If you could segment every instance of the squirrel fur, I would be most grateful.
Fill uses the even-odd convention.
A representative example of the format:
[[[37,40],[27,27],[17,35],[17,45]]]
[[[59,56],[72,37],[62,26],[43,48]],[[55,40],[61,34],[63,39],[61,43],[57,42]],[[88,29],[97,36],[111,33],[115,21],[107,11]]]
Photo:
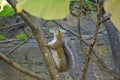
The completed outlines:
[[[66,72],[66,71],[70,69],[68,68],[72,68],[74,64],[74,60],[72,51],[71,50],[68,46],[67,40],[66,42],[64,39],[64,42],[62,38],[63,36],[63,35],[58,28],[55,28],[54,31],[54,39],[47,44],[47,48],[48,46],[51,50],[52,51],[54,60],[57,68],[59,72]]]

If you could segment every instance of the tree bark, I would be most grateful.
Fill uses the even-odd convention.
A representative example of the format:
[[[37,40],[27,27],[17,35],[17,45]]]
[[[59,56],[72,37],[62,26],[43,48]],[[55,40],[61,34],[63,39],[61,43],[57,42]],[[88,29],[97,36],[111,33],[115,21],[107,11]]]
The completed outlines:
[[[44,44],[48,44],[47,43],[45,39],[40,26],[38,22],[37,24],[35,17],[32,16],[28,14],[23,11],[24,12],[22,12],[19,14],[22,18],[28,25],[31,29],[35,38],[37,42],[41,52],[43,56],[45,61],[48,68],[49,74],[50,72],[51,78],[53,80],[59,80],[59,77],[58,72],[55,68],[55,67],[51,54],[50,49],[46,48],[48,47],[43,47]],[[7,0],[11,6],[15,9],[16,1],[14,0]],[[34,19],[34,21],[30,20],[33,19]]]
[[[30,71],[25,69],[13,61],[9,58],[4,55],[0,52],[0,58],[2,59],[7,63],[17,70],[25,74],[34,78],[38,80],[42,80],[38,75]]]

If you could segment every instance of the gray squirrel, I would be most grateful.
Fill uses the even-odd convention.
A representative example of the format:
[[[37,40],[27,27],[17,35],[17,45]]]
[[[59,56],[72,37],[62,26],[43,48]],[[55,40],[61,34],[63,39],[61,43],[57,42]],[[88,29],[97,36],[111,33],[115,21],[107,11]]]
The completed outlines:
[[[63,50],[64,50],[67,61],[67,70],[69,70],[73,68],[74,68],[75,64],[75,62],[74,58],[75,60],[74,55],[72,51],[70,45],[71,47],[71,42],[70,38],[65,38],[67,37],[63,38],[63,44],[62,42]]]
[[[54,31],[54,39],[47,44],[46,46],[50,48],[52,52],[53,58],[55,62],[56,68],[57,68],[59,72],[65,72],[74,67],[74,62],[75,64],[73,53],[70,48],[70,46],[69,48],[70,44],[69,41],[71,41],[65,38],[63,40],[63,35],[58,28],[55,28]]]

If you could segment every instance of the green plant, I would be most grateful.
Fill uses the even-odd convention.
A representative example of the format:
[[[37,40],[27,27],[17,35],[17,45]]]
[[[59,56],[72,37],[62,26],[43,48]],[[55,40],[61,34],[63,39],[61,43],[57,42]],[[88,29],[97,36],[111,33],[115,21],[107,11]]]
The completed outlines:
[[[71,0],[71,2],[78,2],[80,0]]]
[[[0,13],[0,17],[4,17],[11,16],[15,13],[14,9],[4,0],[1,0],[0,3],[0,8],[1,6]]]
[[[27,12],[34,16],[48,20],[52,20],[59,19],[66,17],[69,13],[69,10],[70,0],[36,0],[38,1],[34,0],[21,0],[20,2],[19,0],[16,6],[16,8],[17,12],[21,12],[23,8],[26,12]]]
[[[4,35],[0,35],[0,40],[4,40],[5,38],[5,36]]]
[[[89,9],[87,10],[93,10],[95,8],[96,4],[97,3],[94,3],[89,0],[85,0],[84,2],[85,6]]]
[[[25,34],[21,33],[17,35],[16,34],[16,38],[20,40],[26,40],[27,38],[27,36]]]

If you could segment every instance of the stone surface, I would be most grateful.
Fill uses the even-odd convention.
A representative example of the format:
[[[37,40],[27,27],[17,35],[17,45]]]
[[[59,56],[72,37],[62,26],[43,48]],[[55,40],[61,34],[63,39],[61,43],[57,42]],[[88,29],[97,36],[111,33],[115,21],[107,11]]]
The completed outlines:
[[[11,54],[7,57],[9,57],[16,62],[25,68],[30,70],[30,71],[34,72],[39,75],[44,79],[42,80],[50,80],[50,76],[49,75],[45,64],[41,54],[35,40],[34,39],[30,39],[29,41],[16,50]],[[80,47],[79,40],[71,34],[70,33],[66,33],[67,36],[71,38],[71,50],[73,51],[75,60],[75,67],[67,72],[60,74],[60,77],[62,77],[62,80],[80,80],[81,74],[84,67],[85,59],[86,59],[82,52],[81,53]],[[109,42],[106,30],[105,29],[103,24],[100,28],[100,30],[97,41],[96,45],[94,48],[96,54],[105,65],[105,66],[111,70],[113,69],[113,61],[110,48]],[[0,64],[0,80],[36,80],[23,74],[17,71],[3,61],[1,59]],[[113,78],[112,76],[105,73],[100,69],[92,62],[90,62],[86,80],[113,80]],[[90,43],[90,39],[93,37],[93,33],[95,24],[95,21],[91,20],[90,21],[87,17],[83,17],[82,19],[81,17],[81,29],[82,35],[85,40],[88,44]],[[64,27],[69,29],[77,33],[77,19],[74,17],[70,15],[69,14],[66,21],[62,20],[60,20],[56,21],[64,26]],[[5,53],[20,43],[22,41],[16,41],[18,42],[13,42],[4,44],[0,44],[0,51],[4,53]],[[49,22],[45,25],[50,27],[54,26],[58,26],[52,22]],[[92,56],[96,59],[94,55],[92,53]],[[44,21],[41,21],[41,25],[43,22]],[[84,47],[86,48],[85,45]]]

